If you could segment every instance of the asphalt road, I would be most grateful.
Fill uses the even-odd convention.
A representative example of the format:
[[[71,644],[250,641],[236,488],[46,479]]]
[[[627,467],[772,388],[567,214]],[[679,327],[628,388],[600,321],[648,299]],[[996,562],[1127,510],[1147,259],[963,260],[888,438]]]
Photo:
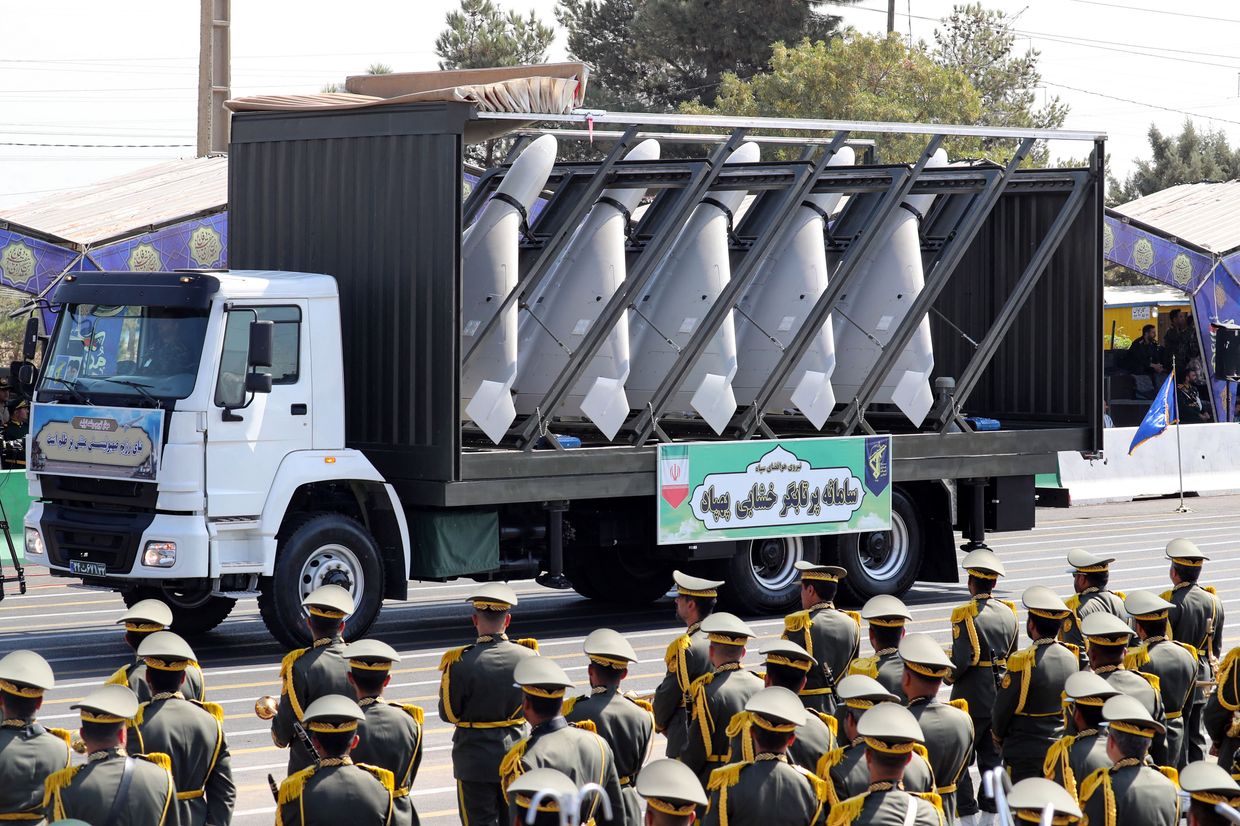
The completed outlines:
[[[1009,573],[995,592],[1013,600],[1031,584],[1047,584],[1066,596],[1072,590],[1063,559],[1068,549],[1077,546],[1115,556],[1111,584],[1119,590],[1166,589],[1168,566],[1162,555],[1166,542],[1177,536],[1189,536],[1214,560],[1207,564],[1202,582],[1217,585],[1226,602],[1225,644],[1240,640],[1234,625],[1240,622],[1240,555],[1232,551],[1240,541],[1240,496],[1188,500],[1193,514],[1175,514],[1176,500],[1039,511],[1036,531],[993,535],[987,540],[1005,561]],[[125,609],[119,595],[73,587],[32,567],[28,595],[10,595],[0,603],[0,655],[19,648],[33,648],[47,657],[57,672],[58,687],[48,695],[40,719],[50,725],[75,729],[78,717],[68,707],[128,660],[121,634],[114,622]],[[409,602],[387,604],[372,633],[395,647],[405,659],[394,672],[387,699],[419,704],[426,709],[425,754],[412,794],[424,824],[457,823],[450,759],[450,728],[436,716],[437,666],[443,649],[472,641],[468,607],[462,600],[474,583],[466,581],[447,584],[411,584]],[[272,745],[267,724],[253,716],[253,701],[262,694],[279,694],[278,665],[284,651],[267,636],[253,600],[243,601],[219,629],[194,643],[207,678],[208,698],[223,705],[239,796],[234,823],[246,826],[272,822],[274,807],[265,777],[283,778],[286,754]],[[568,592],[548,591],[529,581],[514,584],[522,598],[511,628],[514,635],[538,637],[544,655],[558,659],[572,677],[585,683],[584,635],[603,625],[623,631],[642,659],[632,669],[625,688],[648,695],[664,674],[663,655],[667,643],[680,632],[669,597],[641,610],[600,605]],[[934,634],[943,644],[949,641],[949,609],[967,596],[963,585],[923,584],[904,597],[914,616],[912,630]],[[758,617],[750,621],[763,640],[779,636],[782,617]],[[746,663],[757,665],[757,641],[751,647]]]

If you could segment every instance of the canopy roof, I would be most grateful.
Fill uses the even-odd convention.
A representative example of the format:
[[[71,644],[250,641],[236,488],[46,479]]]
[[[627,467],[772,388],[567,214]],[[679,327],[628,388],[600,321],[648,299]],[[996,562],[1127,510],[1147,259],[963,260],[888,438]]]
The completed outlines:
[[[1204,182],[1174,186],[1110,209],[1120,216],[1137,221],[1164,237],[1168,237],[1220,255],[1240,249],[1240,181]]]

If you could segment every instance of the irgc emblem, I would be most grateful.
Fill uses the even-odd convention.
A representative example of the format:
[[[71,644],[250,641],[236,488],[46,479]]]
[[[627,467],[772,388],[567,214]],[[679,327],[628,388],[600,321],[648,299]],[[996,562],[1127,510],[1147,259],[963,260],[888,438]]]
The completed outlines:
[[[25,285],[35,276],[36,258],[33,250],[20,240],[14,240],[0,251],[0,271],[8,282],[15,285]]]
[[[890,479],[890,438],[885,436],[878,437],[866,437],[865,442],[864,453],[866,466],[864,476],[866,488],[874,495],[880,495],[888,486]]]

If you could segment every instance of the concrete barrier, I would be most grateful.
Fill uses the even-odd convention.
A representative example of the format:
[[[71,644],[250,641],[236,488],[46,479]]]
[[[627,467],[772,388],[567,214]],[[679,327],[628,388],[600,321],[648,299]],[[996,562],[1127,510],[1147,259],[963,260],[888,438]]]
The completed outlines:
[[[1068,492],[1069,503],[1073,505],[1131,500],[1135,498],[1176,494],[1180,491],[1176,455],[1177,441],[1174,427],[1140,446],[1131,456],[1128,452],[1136,427],[1107,428],[1104,433],[1104,459],[1090,461],[1073,452],[1059,453],[1059,485]],[[1240,423],[1183,425],[1181,429],[1181,451],[1185,491],[1204,495],[1240,492]]]

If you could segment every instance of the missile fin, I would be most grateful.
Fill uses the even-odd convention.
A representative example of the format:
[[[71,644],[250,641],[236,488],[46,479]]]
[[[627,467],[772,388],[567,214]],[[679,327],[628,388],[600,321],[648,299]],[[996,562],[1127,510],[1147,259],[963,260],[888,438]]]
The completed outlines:
[[[827,374],[817,371],[806,371],[791,395],[791,400],[801,412],[817,429],[821,430],[834,408],[835,398],[833,387]]]
[[[933,396],[928,383],[929,373],[910,371],[904,372],[892,393],[892,400],[914,425],[920,426],[929,413],[933,403]]]
[[[516,417],[515,407],[508,384],[483,379],[465,410],[468,417],[483,430],[493,443],[499,444]]]
[[[623,381],[618,379],[603,377],[597,377],[580,404],[581,410],[599,429],[609,440],[613,439],[629,414],[630,408]]]
[[[712,373],[706,373],[690,401],[692,407],[711,427],[717,434],[721,434],[736,412],[737,405],[731,382],[730,377]]]

